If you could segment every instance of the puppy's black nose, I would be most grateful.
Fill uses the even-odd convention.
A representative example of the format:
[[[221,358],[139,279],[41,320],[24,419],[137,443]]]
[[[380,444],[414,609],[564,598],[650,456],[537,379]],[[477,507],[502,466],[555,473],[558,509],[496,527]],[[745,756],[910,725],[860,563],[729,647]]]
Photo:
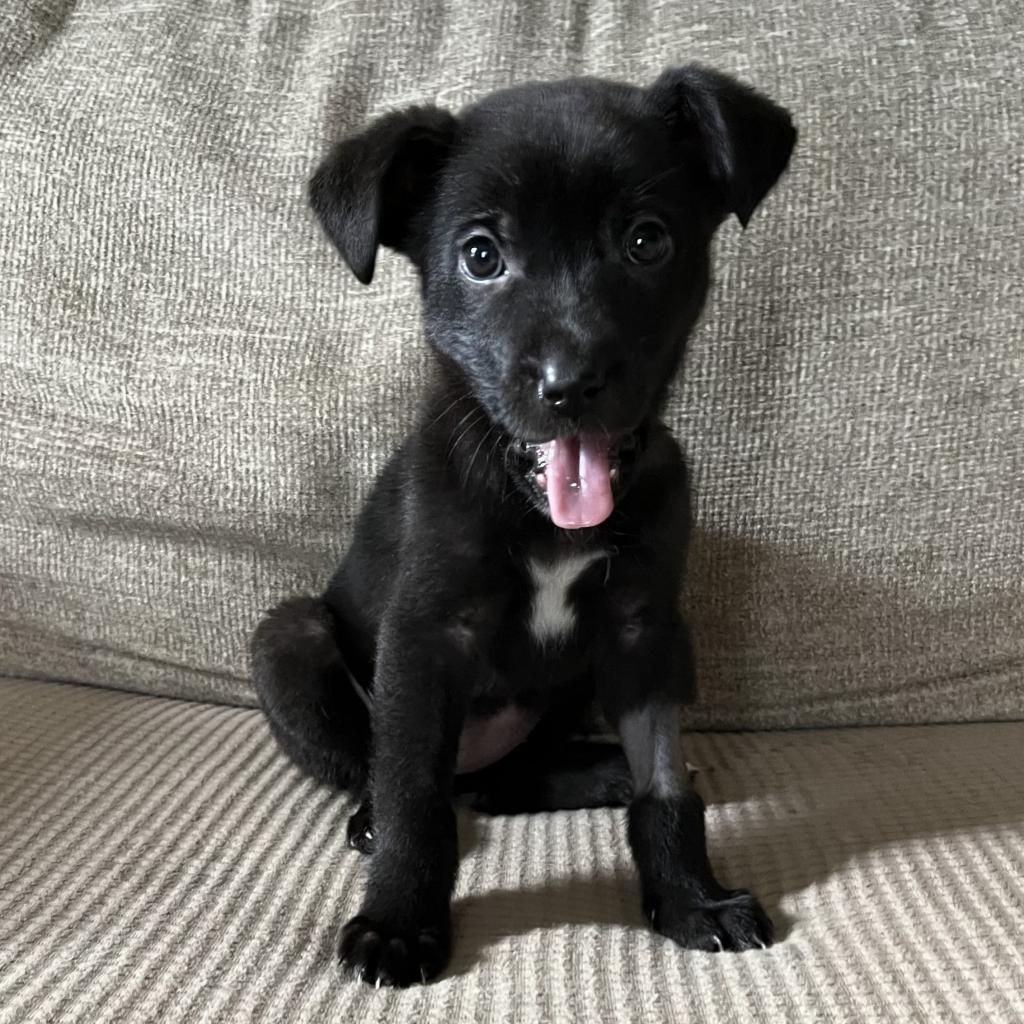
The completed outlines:
[[[541,379],[538,386],[540,398],[559,414],[574,418],[578,417],[601,392],[605,383],[605,375],[594,370],[568,366],[555,361],[549,361],[543,365]]]

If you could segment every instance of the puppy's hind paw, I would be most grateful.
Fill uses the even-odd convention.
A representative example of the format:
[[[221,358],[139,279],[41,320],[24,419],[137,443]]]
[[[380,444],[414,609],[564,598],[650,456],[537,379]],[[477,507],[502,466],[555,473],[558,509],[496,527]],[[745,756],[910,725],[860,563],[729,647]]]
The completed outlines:
[[[347,827],[347,844],[353,849],[364,855],[369,855],[373,853],[375,848],[375,837],[373,829],[370,806],[368,802],[362,804],[349,819]]]

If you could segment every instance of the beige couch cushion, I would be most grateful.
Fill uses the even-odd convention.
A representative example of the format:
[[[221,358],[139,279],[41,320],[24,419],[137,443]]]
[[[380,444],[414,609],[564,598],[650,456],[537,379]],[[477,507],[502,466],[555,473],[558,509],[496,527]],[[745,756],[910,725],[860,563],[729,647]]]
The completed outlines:
[[[456,942],[453,966],[436,985],[400,993],[375,991],[341,974],[332,959],[336,927],[358,907],[365,861],[345,847],[346,800],[301,778],[273,748],[259,713],[72,686],[6,682],[0,693],[0,1023],[23,1024],[421,1022],[425,1024],[596,1024],[877,1022],[881,1024],[1010,1024],[1024,1019],[1024,956],[1021,951],[1024,796],[1024,723],[688,737],[687,756],[702,768],[712,856],[729,882],[754,887],[779,923],[783,940],[771,950],[732,955],[685,953],[645,928],[619,810],[463,821],[465,847],[455,902]]]
[[[248,703],[244,640],[261,609],[293,590],[320,587],[345,544],[370,479],[407,423],[422,364],[412,275],[392,258],[367,292],[350,280],[303,208],[303,183],[326,142],[392,105],[433,100],[453,105],[522,78],[589,72],[647,80],[669,62],[698,59],[743,75],[793,109],[803,135],[791,172],[743,236],[734,224],[721,232],[718,284],[670,414],[694,461],[700,512],[689,601],[697,628],[703,685],[693,722],[717,727],[1019,717],[1024,646],[1024,462],[1020,437],[1024,392],[1024,207],[1020,139],[1024,137],[1023,14],[1019,3],[934,5],[873,0],[767,5],[759,0],[697,0],[687,4],[608,0],[412,4],[398,0],[225,5],[196,0],[27,0],[0,11],[0,671]]]

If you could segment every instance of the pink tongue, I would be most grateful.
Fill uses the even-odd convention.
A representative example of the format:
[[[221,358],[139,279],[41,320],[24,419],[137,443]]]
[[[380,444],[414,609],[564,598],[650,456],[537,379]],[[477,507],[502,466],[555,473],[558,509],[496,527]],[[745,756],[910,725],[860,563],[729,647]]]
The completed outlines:
[[[546,461],[547,493],[551,518],[556,525],[565,529],[574,529],[598,525],[611,515],[613,504],[612,490],[608,457],[608,439],[603,435],[582,434],[558,439],[543,445]]]

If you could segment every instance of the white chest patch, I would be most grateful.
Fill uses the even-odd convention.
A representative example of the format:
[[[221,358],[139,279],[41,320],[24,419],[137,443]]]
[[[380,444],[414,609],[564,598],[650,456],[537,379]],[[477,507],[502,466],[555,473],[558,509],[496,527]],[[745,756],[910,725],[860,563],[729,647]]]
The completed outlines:
[[[552,563],[543,563],[533,559],[529,560],[528,567],[535,589],[530,613],[529,628],[534,639],[542,645],[560,642],[570,635],[575,627],[575,612],[568,599],[569,588],[594,561],[607,557],[603,551],[594,551],[589,553],[568,556]]]

